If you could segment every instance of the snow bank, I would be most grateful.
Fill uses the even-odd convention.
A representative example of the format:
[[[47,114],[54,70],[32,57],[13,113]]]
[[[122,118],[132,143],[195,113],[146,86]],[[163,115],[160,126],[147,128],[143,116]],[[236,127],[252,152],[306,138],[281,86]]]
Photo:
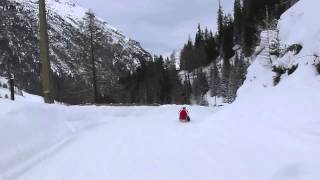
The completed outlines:
[[[216,120],[215,125],[216,132],[220,132],[220,136],[225,136],[225,140],[236,152],[226,152],[224,156],[228,158],[228,164],[222,164],[221,169],[232,169],[230,173],[222,174],[220,179],[267,180],[316,180],[320,179],[319,167],[320,165],[320,158],[318,154],[320,150],[320,121],[319,117],[320,97],[319,91],[320,87],[320,76],[314,66],[316,55],[320,55],[320,22],[316,19],[320,14],[317,6],[318,2],[305,0],[300,0],[297,4],[286,12],[281,18],[279,25],[279,37],[282,43],[288,47],[294,44],[300,44],[304,47],[299,54],[295,55],[289,51],[285,56],[275,60],[272,65],[279,64],[286,64],[288,68],[293,64],[298,65],[298,69],[291,75],[286,74],[282,75],[280,83],[276,86],[273,85],[273,78],[275,75],[267,58],[262,56],[256,57],[248,70],[247,78],[243,85],[238,92],[238,97],[234,104],[228,106],[223,110],[212,116]],[[213,123],[208,121],[207,127],[212,129]],[[222,131],[227,126],[229,133]]]
[[[28,102],[14,102],[7,100],[0,100],[0,107],[0,179],[12,179],[17,177],[34,166],[42,160],[50,156],[66,143],[70,142],[76,135],[91,127],[104,123],[108,123],[120,121],[123,122],[128,120],[143,119],[152,122],[156,122],[155,119],[164,120],[169,117],[175,123],[177,119],[180,106],[144,107],[116,107],[74,106],[70,107],[59,105],[46,105],[42,103]],[[212,111],[202,107],[193,107],[195,111],[199,112],[203,115],[210,115]]]
[[[319,17],[319,9],[320,1],[301,0],[287,11],[281,18],[279,23],[280,33],[280,37],[282,42],[289,45],[294,44],[299,44],[303,45],[303,50],[300,55],[307,55],[320,54],[319,45],[320,47],[320,22],[317,17]]]

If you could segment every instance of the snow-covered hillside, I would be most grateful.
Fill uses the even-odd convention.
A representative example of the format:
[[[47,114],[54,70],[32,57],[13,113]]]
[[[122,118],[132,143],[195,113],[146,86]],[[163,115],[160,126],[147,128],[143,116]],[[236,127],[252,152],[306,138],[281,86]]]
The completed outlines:
[[[188,124],[177,123],[177,114],[181,106],[140,107],[112,107],[45,105],[40,103],[0,101],[0,179],[35,180],[55,180],[59,179],[76,180],[101,179],[122,180],[162,180],[166,179],[175,180],[280,180],[320,180],[320,155],[320,121],[318,113],[320,105],[320,76],[315,67],[317,54],[320,54],[318,32],[320,32],[320,24],[308,18],[320,15],[314,3],[308,0],[301,0],[283,15],[279,23],[279,37],[282,47],[289,47],[294,44],[300,44],[303,48],[300,52],[286,51],[279,57],[267,57],[262,53],[253,59],[245,82],[238,92],[238,99],[232,104],[221,108],[189,106],[192,122]],[[272,66],[277,67],[290,68],[295,65],[299,66],[294,72],[281,74],[279,83],[274,87],[274,78],[277,74],[272,71]],[[258,49],[264,49],[266,45],[263,41]]]
[[[89,10],[78,5],[76,1],[66,0],[47,0],[47,11],[49,42],[50,51],[49,56],[53,72],[54,90],[59,101],[75,104],[83,102],[89,102],[92,98],[91,94],[87,93],[91,86],[91,73],[89,40],[88,26],[85,20],[86,14]],[[8,73],[8,64],[16,78],[16,82],[20,87],[26,91],[41,95],[40,72],[40,67],[38,8],[38,0],[1,0],[0,3],[0,22],[0,40],[0,75],[3,76]],[[135,41],[124,35],[101,18],[96,17],[94,23],[99,29],[99,35],[94,35],[94,49],[98,81],[103,82],[99,87],[99,91],[114,101],[122,101],[119,97],[114,95],[113,91],[119,91],[119,78],[125,76],[140,67],[141,63],[152,59],[151,54],[142,48],[139,42]],[[78,98],[77,102],[73,101]]]
[[[47,0],[46,5],[48,9],[49,14],[55,14],[59,16],[65,20],[69,23],[77,27],[79,27],[79,23],[82,21],[89,9],[84,8],[78,5],[77,1],[75,0]],[[117,44],[117,43],[121,44],[124,48],[129,48],[137,52],[142,51],[144,50],[138,45],[139,46],[137,46],[132,43],[130,38],[124,35],[114,27],[110,25],[104,20],[100,18],[98,19],[103,22],[106,29],[106,31],[110,32],[111,35],[112,43]],[[13,2],[17,2],[22,4],[27,8],[31,10],[36,10],[38,7],[38,0],[10,0]],[[137,59],[133,59],[138,66],[139,62]],[[138,44],[140,43],[135,42]],[[55,27],[58,28],[60,27]]]

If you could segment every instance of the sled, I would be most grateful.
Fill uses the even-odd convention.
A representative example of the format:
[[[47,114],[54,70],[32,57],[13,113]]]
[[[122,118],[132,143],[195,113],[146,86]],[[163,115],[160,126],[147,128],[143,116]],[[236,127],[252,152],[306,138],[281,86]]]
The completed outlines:
[[[187,120],[178,120],[182,123],[189,123],[191,120],[189,116],[188,115]]]

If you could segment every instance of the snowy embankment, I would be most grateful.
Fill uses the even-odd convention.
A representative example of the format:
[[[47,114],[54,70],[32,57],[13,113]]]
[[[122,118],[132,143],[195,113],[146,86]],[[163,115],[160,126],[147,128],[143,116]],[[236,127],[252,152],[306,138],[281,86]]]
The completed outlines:
[[[319,62],[318,56],[320,55],[320,23],[315,17],[319,16],[319,12],[318,7],[315,2],[306,0],[300,0],[297,4],[287,11],[281,18],[279,22],[279,35],[280,43],[286,47],[296,44],[302,45],[302,49],[298,54],[288,51],[283,56],[276,58],[272,56],[273,66],[280,66],[286,68],[290,68],[296,65],[298,68],[289,76],[287,72],[281,76],[280,83],[274,86],[273,78],[277,75],[272,70],[269,58],[262,56],[258,56],[249,68],[246,81],[238,92],[238,96],[237,101],[212,117],[216,120],[216,127],[227,128],[229,133],[226,134],[227,139],[235,153],[228,155],[228,164],[238,168],[234,173],[227,174],[219,179],[285,180],[315,180],[320,179],[320,156],[318,156],[320,149],[320,121],[319,117],[320,97],[319,91],[320,87],[320,76],[316,69],[315,65]]]

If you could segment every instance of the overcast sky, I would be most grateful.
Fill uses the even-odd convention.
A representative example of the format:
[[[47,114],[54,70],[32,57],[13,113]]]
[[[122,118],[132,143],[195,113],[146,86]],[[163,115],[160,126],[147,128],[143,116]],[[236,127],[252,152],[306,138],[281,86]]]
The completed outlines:
[[[178,51],[187,40],[189,35],[193,38],[198,23],[211,29],[216,29],[216,17],[218,6],[218,0],[77,0],[79,4],[86,8],[90,8],[95,12],[97,16],[101,17],[106,21],[131,38],[140,42],[144,48],[152,53],[167,55],[174,50]],[[222,5],[227,12],[231,12],[233,4],[233,0],[222,0]]]

